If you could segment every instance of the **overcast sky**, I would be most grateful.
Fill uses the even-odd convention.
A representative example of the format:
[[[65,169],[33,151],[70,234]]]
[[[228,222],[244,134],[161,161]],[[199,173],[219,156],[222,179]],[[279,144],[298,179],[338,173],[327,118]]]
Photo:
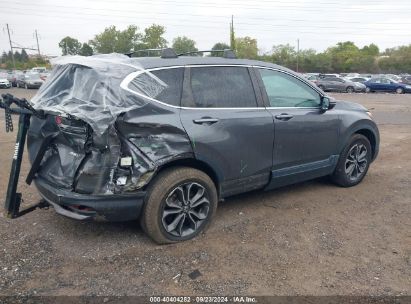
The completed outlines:
[[[117,1],[111,0],[0,0],[0,51],[10,49],[5,23],[9,24],[14,45],[34,48],[36,43],[34,33],[37,28],[39,35],[40,50],[45,55],[61,55],[58,42],[67,35],[86,42],[112,24],[122,30],[132,24],[137,25],[141,30],[153,23],[164,25],[167,31],[165,37],[170,43],[174,37],[184,35],[195,40],[199,49],[209,49],[217,42],[229,42],[229,21],[233,14],[237,37],[250,36],[257,39],[261,51],[269,51],[274,44],[288,44],[295,45],[300,38],[300,48],[313,48],[320,51],[340,41],[353,41],[360,46],[375,43],[382,49],[411,43],[411,1],[407,0],[329,0],[257,0],[253,1],[235,0],[201,0],[197,1],[183,0],[121,0]]]

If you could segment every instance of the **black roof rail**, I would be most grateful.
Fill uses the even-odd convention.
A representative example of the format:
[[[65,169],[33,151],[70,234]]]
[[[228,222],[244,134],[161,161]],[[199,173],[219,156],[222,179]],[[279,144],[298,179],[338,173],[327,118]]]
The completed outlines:
[[[194,51],[182,53],[181,53],[176,56],[181,56],[195,54],[204,53],[208,52],[209,53],[223,52],[223,58],[235,59],[237,58],[233,50],[229,49],[225,49],[223,50],[210,50]]]
[[[150,54],[150,52],[161,52],[160,58],[176,58],[178,57],[174,50],[171,48],[162,48],[164,49],[158,48],[160,49],[143,49],[130,52],[125,54],[126,55],[129,57],[136,53],[140,53],[144,52],[148,54]]]

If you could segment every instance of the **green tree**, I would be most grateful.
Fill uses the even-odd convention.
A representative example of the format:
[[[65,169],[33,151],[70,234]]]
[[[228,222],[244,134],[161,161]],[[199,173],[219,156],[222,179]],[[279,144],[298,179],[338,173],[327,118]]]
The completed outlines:
[[[85,56],[89,56],[93,55],[93,51],[92,47],[88,44],[87,43],[83,43],[81,48],[79,52],[80,55]]]
[[[59,46],[61,48],[63,56],[64,55],[76,55],[79,53],[81,46],[81,44],[77,39],[67,36],[60,41]]]
[[[26,51],[24,50],[26,49],[22,49],[21,54],[21,61],[23,62],[27,62],[29,61],[29,57]]]
[[[296,65],[297,57],[297,53],[294,47],[288,44],[284,45],[281,45],[273,46],[272,51],[271,58],[273,63],[274,63],[294,69]]]
[[[177,37],[173,39],[172,46],[172,47],[177,54],[189,52],[194,52],[199,50],[196,47],[196,42],[193,40],[185,36],[180,36],[182,37]]]
[[[357,68],[355,65],[355,59],[360,56],[360,51],[358,47],[354,43],[350,41],[342,42],[337,43],[337,45],[326,50],[326,53],[330,54],[332,67],[335,71],[342,72],[355,72]]]
[[[256,59],[258,56],[258,51],[257,40],[247,36],[246,37],[238,38],[235,39],[235,44],[237,57],[240,58]]]
[[[382,72],[391,73],[398,73],[407,72],[411,71],[411,45],[406,46],[402,46],[386,50],[384,57],[378,58],[378,65]]]
[[[104,54],[109,53],[115,52],[120,53],[127,53],[134,50],[141,42],[142,36],[138,31],[138,26],[131,25],[123,31],[117,29],[115,26],[111,26],[105,29],[102,33],[95,35],[94,39],[90,40],[89,43],[93,48],[95,52]]]
[[[230,46],[228,44],[221,42],[219,42],[215,44],[214,45],[211,49],[212,50],[221,50],[230,49]],[[215,53],[211,53],[211,56],[217,57],[222,55],[217,52],[213,52]]]
[[[14,57],[16,61],[20,62],[21,60],[21,54],[17,51],[14,52]]]
[[[378,56],[379,54],[379,50],[378,46],[372,43],[368,46],[364,46],[361,50],[361,52],[365,55],[374,56]]]
[[[164,48],[167,47],[167,41],[163,36],[165,33],[165,27],[160,25],[158,25],[154,24],[144,30],[144,35],[142,39],[141,38],[144,47],[150,49]]]
[[[1,62],[4,63],[6,63],[8,61],[8,57],[7,52],[3,51],[1,58]]]

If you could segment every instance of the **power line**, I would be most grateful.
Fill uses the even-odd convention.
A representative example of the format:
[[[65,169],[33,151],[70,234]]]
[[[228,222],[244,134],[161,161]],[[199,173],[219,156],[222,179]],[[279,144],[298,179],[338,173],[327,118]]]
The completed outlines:
[[[280,9],[285,8],[294,10],[297,9],[302,9],[312,11],[314,10],[317,11],[320,9],[329,9],[323,6],[331,4],[340,6],[334,8],[337,8],[343,10],[352,10],[362,12],[364,11],[364,8],[354,7],[350,7],[337,2],[325,2],[315,3],[320,5],[316,7],[313,3],[309,3],[310,7],[302,6],[303,3],[299,2],[283,1],[284,2],[276,1],[259,1],[252,4],[254,5],[248,5],[241,2],[236,2],[230,1],[226,4],[221,5],[221,2],[215,2],[197,3],[181,1],[156,1],[156,4],[173,4],[173,6],[189,6],[194,7],[229,8],[233,9],[234,8],[261,9],[265,11],[269,10],[271,8]],[[146,5],[151,5],[154,3],[149,0],[139,0],[138,2],[132,1],[116,1],[116,4],[125,3],[131,4]],[[375,1],[369,2],[370,6],[366,7],[368,12],[376,9],[381,12],[387,12],[387,9],[383,7],[375,7],[370,5],[375,5]],[[259,3],[263,3],[276,4],[280,3],[291,4],[296,4],[294,5],[283,5],[272,7],[274,6],[254,6]],[[399,8],[391,11],[402,11],[404,8],[397,6]],[[103,0],[98,0],[96,1],[90,1],[101,3],[108,2]],[[365,2],[361,2],[361,6],[367,3]],[[382,4],[386,4],[386,2],[378,2]]]
[[[294,3],[294,6],[290,5],[282,6],[261,6],[238,4],[233,5],[226,4],[220,5],[222,4],[218,2],[196,3],[190,2],[170,1],[156,1],[157,4],[173,4],[173,6],[201,7],[216,8],[240,8],[260,10],[268,11],[271,9],[282,9],[291,10],[295,11],[297,9],[300,11],[322,11],[324,10],[329,11],[329,9],[323,6],[327,3],[323,2],[317,7],[311,3],[309,7],[303,6],[302,8],[301,3]],[[398,6],[392,10],[388,10],[382,7],[368,6],[367,9],[367,13],[374,10],[384,13],[388,11],[397,12],[403,11],[405,8]],[[364,8],[354,7],[349,7],[346,5],[342,5],[344,6],[335,7],[336,9],[354,12],[364,12]],[[117,1],[116,4],[121,3],[125,3],[143,5],[148,5],[152,6],[153,2],[149,0],[139,0],[138,2],[122,1]],[[104,2],[104,0],[98,0],[98,4]],[[272,4],[278,3],[278,1],[273,2],[269,2]],[[290,2],[282,2],[288,4],[292,2]],[[339,3],[334,2],[335,5]],[[258,5],[258,2],[254,3]]]
[[[117,18],[128,19],[135,21],[135,18],[131,16],[119,15],[97,14],[96,13],[92,14],[81,12],[79,12],[75,15],[81,15],[94,17],[96,16]],[[299,26],[287,25],[277,25],[263,24],[243,23],[239,22],[238,24],[243,25],[276,27],[289,29],[290,28],[297,27]],[[54,11],[47,10],[49,11],[47,12],[60,14],[53,17],[75,19],[77,18],[68,12]],[[356,32],[361,28],[356,27],[355,31],[339,32],[334,31],[333,34],[337,34],[357,36],[370,35]],[[314,32],[308,31],[276,29],[275,32],[294,32],[312,34],[318,34],[318,31]],[[212,26],[208,24],[210,23],[205,21],[207,25],[194,24],[190,24],[191,27],[214,28],[221,28],[221,26]],[[25,14],[20,11],[25,9],[19,9],[19,11],[14,11],[14,14],[44,16],[50,17],[50,15],[46,15],[35,13]],[[314,29],[320,28],[329,30],[330,29],[339,29],[339,27],[323,26],[316,26]],[[402,37],[407,35],[392,33],[387,33],[387,35],[392,36],[397,36]],[[187,24],[183,24],[169,23],[169,25],[176,26],[187,26]],[[145,20],[152,20],[156,18],[147,18],[141,17],[138,19]],[[266,31],[273,32],[273,30],[267,29],[258,29],[258,31]],[[240,30],[250,30],[250,27],[245,28],[239,27]],[[397,29],[385,29],[385,31],[394,31]],[[91,18],[87,19],[94,20],[92,19],[101,21],[101,19]],[[69,16],[61,15],[62,14],[69,14]],[[307,28],[306,26],[303,27]]]
[[[97,14],[93,11],[99,10],[97,11],[107,11],[107,9],[99,8],[88,7],[78,6],[74,7],[72,6],[52,5],[51,9],[52,8],[76,9],[85,10],[91,10],[94,12],[88,15],[114,16],[112,15],[101,14]],[[139,11],[131,10],[127,10],[111,9],[110,7],[110,12],[132,13],[135,14],[142,14],[146,15],[147,13]],[[172,13],[166,12],[155,12],[155,14],[170,16],[174,16],[178,15],[187,16],[187,14]],[[190,14],[190,16],[204,17],[208,19],[209,22],[209,18],[223,18],[228,19],[224,16],[211,16],[195,14]],[[380,23],[375,23],[373,24],[390,25],[398,25],[402,27],[405,24],[411,24],[411,23],[403,23],[405,22],[398,23],[394,23],[382,22]],[[310,22],[310,26],[313,24],[312,20],[302,19],[288,19],[288,21],[297,22]],[[339,21],[335,21],[341,24],[362,24],[365,22],[355,22]],[[248,18],[246,17],[242,19],[259,20],[267,20],[272,21],[272,18]],[[31,4],[21,3],[17,1],[15,1],[11,4],[22,5],[26,7]],[[253,23],[240,23],[238,24],[253,25],[258,25]],[[359,28],[358,27],[355,29],[374,29],[372,28],[363,28],[365,27]],[[33,9],[39,7],[39,5],[33,5]],[[54,11],[60,13],[65,13],[67,12]],[[289,24],[283,26],[289,27]],[[328,26],[326,28],[334,28]],[[88,14],[86,13],[80,12],[83,14]],[[45,9],[49,9],[48,7]]]

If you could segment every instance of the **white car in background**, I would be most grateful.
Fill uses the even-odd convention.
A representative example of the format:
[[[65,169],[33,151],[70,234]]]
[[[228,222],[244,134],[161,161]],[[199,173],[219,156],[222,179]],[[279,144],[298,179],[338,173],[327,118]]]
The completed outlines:
[[[8,78],[8,75],[5,73],[1,73],[0,76],[0,88],[10,88],[11,86],[11,84],[7,78]]]

